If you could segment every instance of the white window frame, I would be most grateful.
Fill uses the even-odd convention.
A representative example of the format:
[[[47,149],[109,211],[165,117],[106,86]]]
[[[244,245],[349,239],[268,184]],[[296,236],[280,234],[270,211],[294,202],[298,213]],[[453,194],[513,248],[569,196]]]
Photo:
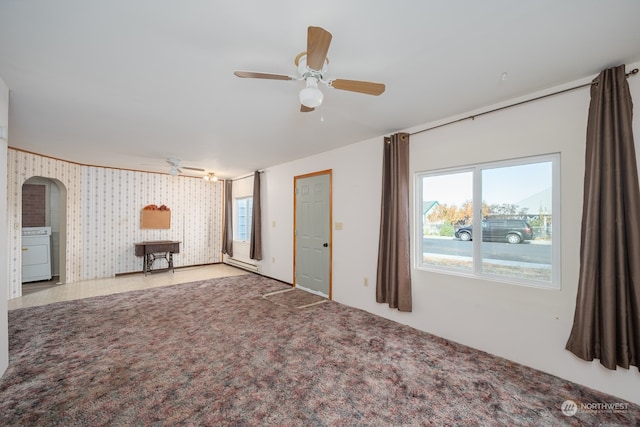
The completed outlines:
[[[539,288],[557,290],[561,290],[561,242],[560,181],[560,153],[548,154],[476,164],[452,168],[415,172],[414,177],[414,225],[414,236],[416,236],[414,247],[414,269],[475,278],[485,280]],[[551,257],[552,269],[550,282],[488,273],[482,271],[482,239],[475,239],[471,240],[473,267],[471,271],[441,266],[430,265],[423,262],[423,191],[423,177],[437,176],[467,172],[473,172],[473,216],[472,225],[475,230],[480,230],[482,226],[482,170],[523,165],[541,162],[552,162],[552,190],[553,236],[551,246],[552,253]]]
[[[253,208],[249,209],[247,205],[247,215],[245,227],[246,227],[246,239],[243,239],[239,232],[240,224],[240,214],[239,203],[244,201],[248,202],[250,199],[252,202],[253,196],[247,196],[245,197],[239,197],[234,199],[234,220],[233,224],[234,232],[234,241],[241,242],[249,242],[251,237],[251,220],[253,213]]]

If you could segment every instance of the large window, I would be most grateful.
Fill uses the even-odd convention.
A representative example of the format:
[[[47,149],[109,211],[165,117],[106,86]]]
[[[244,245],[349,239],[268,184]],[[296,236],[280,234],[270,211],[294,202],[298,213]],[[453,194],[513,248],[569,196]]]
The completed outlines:
[[[530,158],[476,165],[456,169],[420,173],[417,177],[417,218],[418,244],[417,267],[421,268],[475,276],[527,285],[554,288],[560,288],[559,241],[559,155],[548,155]]]
[[[234,240],[239,241],[249,241],[251,233],[252,209],[253,198],[251,197],[235,198],[236,215],[234,227],[235,232],[234,235]]]

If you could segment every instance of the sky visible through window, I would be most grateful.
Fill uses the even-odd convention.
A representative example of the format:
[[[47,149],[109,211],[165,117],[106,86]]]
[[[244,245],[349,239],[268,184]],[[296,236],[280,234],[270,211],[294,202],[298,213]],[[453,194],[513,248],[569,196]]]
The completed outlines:
[[[514,203],[552,187],[552,162],[542,162],[531,164],[503,167],[483,170],[483,200],[489,204]],[[436,201],[441,204],[461,206],[464,202],[472,199],[472,188],[473,172],[464,172],[424,177],[423,186],[423,200]]]

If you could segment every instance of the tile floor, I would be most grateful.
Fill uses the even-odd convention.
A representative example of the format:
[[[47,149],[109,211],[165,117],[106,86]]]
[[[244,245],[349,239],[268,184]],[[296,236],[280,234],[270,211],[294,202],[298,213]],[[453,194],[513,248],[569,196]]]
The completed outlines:
[[[53,276],[51,280],[47,281],[40,281],[24,283],[22,285],[22,295],[24,296],[32,293],[41,291],[55,286],[62,285],[59,281],[59,276]]]
[[[224,264],[213,264],[211,265],[180,268],[176,268],[174,273],[170,272],[164,272],[149,274],[145,276],[141,273],[132,274],[109,278],[84,281],[54,286],[16,298],[8,300],[8,310],[37,306],[62,301],[66,301],[143,289],[165,286],[219,277],[240,275],[252,273]]]

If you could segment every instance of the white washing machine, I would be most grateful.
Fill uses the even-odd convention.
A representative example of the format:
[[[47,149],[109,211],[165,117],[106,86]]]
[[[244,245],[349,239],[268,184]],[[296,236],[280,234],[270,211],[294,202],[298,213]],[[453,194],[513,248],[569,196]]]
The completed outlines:
[[[52,276],[51,261],[51,227],[24,227],[22,230],[22,283],[44,280],[51,280]]]

